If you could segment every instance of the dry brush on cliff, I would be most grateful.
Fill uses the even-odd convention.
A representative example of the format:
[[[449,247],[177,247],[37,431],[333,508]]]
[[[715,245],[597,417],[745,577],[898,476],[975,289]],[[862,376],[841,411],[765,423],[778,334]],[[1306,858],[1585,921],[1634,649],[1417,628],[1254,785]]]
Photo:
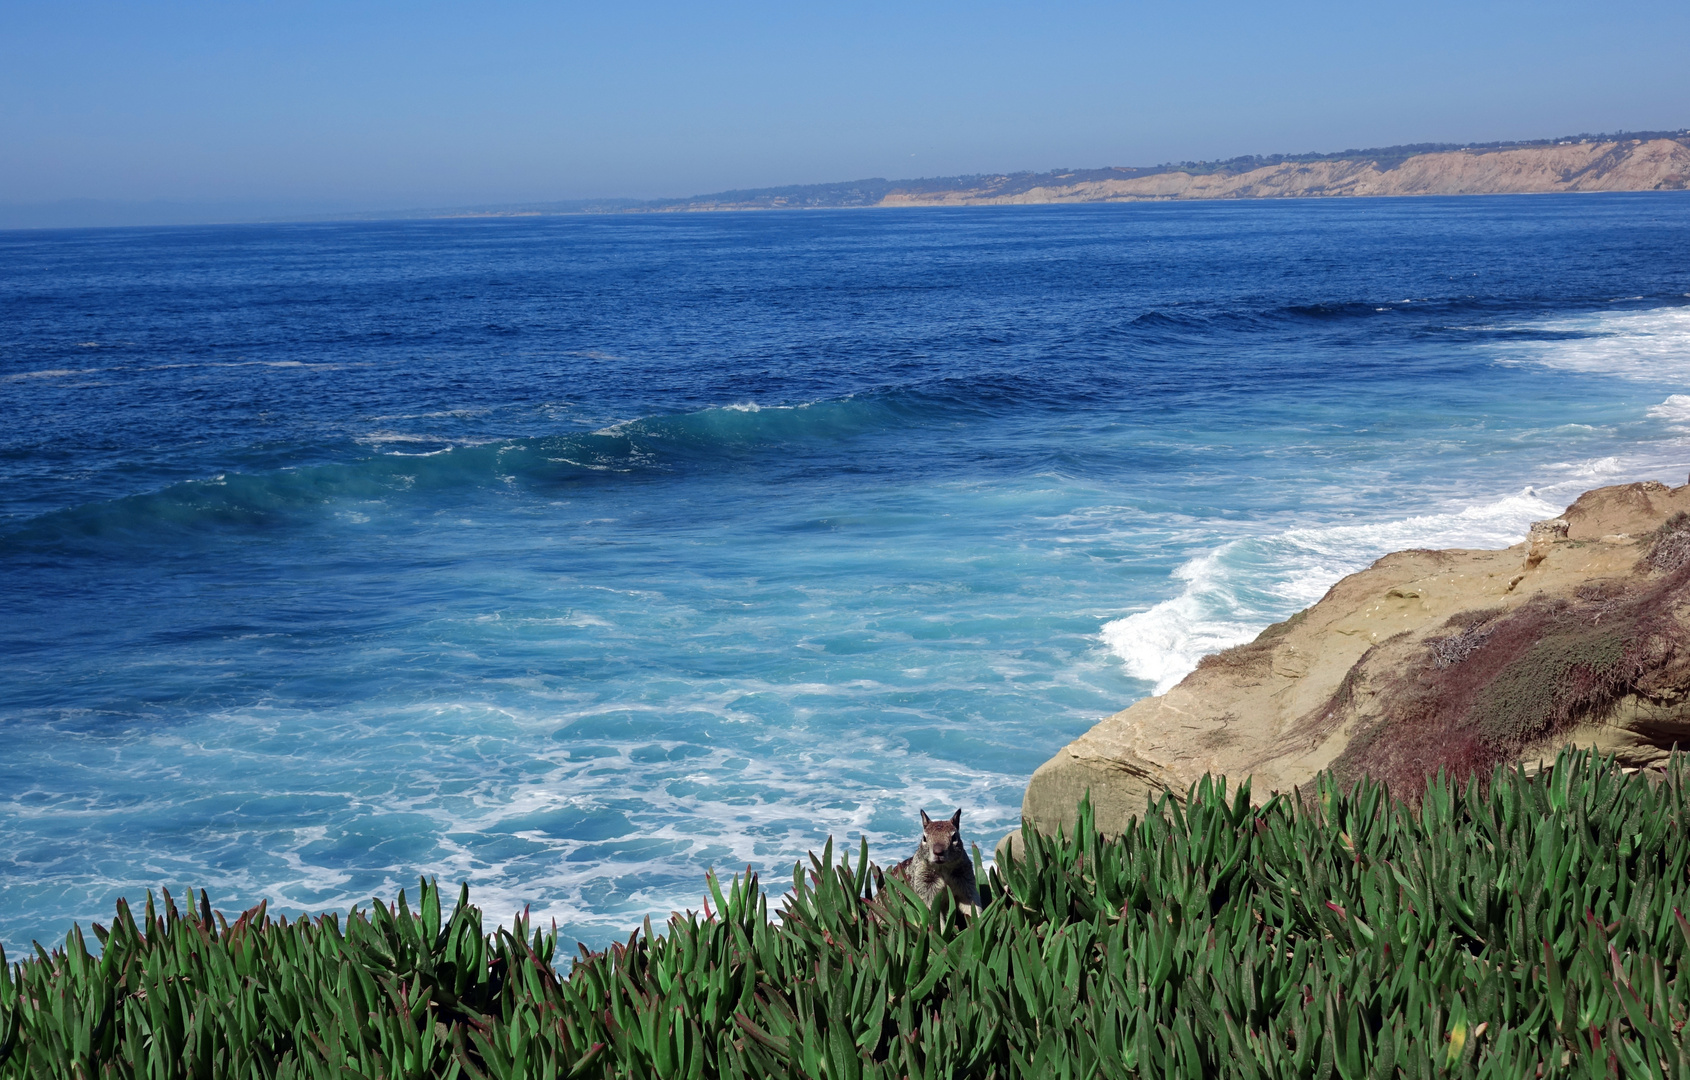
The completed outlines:
[[[1552,744],[1577,724],[1611,716],[1625,701],[1676,701],[1690,679],[1690,518],[1679,512],[1658,530],[1637,566],[1638,578],[1592,580],[1568,595],[1540,595],[1511,610],[1495,608],[1460,613],[1447,620],[1444,634],[1428,638],[1409,662],[1381,676],[1372,708],[1332,767],[1341,778],[1377,777],[1406,792],[1417,788],[1421,778],[1446,768],[1459,777],[1488,775],[1496,765],[1525,757],[1532,748]]]

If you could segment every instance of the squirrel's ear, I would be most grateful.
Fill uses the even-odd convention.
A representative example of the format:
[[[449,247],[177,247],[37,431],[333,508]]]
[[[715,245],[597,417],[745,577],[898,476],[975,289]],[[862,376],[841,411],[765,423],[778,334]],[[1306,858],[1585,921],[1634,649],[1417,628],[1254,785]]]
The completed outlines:
[[[923,808],[920,812],[921,820],[924,828],[932,823],[931,820]]]
[[[962,813],[962,809],[959,807],[951,819],[952,828],[960,828],[960,824]]]

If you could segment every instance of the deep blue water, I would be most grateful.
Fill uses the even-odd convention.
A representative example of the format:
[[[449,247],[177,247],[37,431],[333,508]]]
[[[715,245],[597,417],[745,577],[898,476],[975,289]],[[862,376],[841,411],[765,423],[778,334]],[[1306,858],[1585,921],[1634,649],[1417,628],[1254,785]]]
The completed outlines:
[[[1649,194],[563,218],[0,233],[0,939],[10,949],[109,913],[116,895],[203,885],[226,911],[269,897],[289,910],[343,907],[432,875],[463,881],[499,916],[525,904],[589,942],[699,898],[704,869],[755,866],[776,877],[829,834],[896,860],[913,841],[915,811],[965,808],[964,833],[988,845],[1016,822],[1024,782],[1039,763],[1094,722],[1314,599],[1338,577],[1399,546],[1504,545],[1591,485],[1644,478],[1682,482],[1690,465],[1690,196]]]

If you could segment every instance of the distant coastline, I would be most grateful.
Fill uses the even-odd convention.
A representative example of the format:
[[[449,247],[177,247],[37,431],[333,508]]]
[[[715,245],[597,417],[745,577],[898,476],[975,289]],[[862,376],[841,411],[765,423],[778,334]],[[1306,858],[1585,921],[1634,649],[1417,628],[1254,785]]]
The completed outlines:
[[[1064,204],[1291,198],[1373,197],[1690,190],[1690,128],[1671,131],[1623,132],[1526,141],[1461,144],[1428,143],[1326,153],[1237,157],[1225,160],[889,180],[883,178],[727,191],[665,199],[606,198],[384,209],[312,206],[300,201],[248,200],[206,205],[177,201],[126,202],[119,200],[71,199],[48,203],[0,204],[0,230],[239,223],[482,219],[729,211]]]
[[[1249,156],[1214,162],[1180,162],[1147,167],[1115,167],[898,180],[870,179],[847,182],[728,191],[685,198],[643,201],[609,200],[462,209],[438,216],[540,216],[562,213],[646,213],[883,207],[1011,205],[1227,199],[1499,194],[1690,189],[1690,129],[1666,132],[1627,132],[1529,141],[1474,144],[1419,144],[1321,154]]]

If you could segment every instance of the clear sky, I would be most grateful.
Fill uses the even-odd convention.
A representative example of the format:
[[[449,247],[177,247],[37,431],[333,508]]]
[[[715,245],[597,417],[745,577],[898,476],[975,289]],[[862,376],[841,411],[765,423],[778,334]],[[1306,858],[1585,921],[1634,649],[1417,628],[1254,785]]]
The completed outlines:
[[[1179,3],[750,3],[572,2],[390,3],[227,0],[215,3],[4,0],[0,5],[0,205],[74,200],[168,204],[183,213],[230,217],[292,207],[300,212],[695,194],[733,187],[1158,162],[1420,142],[1531,138],[1598,130],[1682,128],[1690,124],[1690,2]]]

